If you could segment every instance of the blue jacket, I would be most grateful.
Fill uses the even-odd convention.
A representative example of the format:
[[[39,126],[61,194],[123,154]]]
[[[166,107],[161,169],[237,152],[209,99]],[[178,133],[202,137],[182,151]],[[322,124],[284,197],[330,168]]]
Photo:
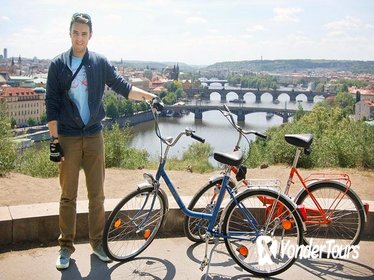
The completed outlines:
[[[49,69],[46,90],[46,104],[47,118],[48,122],[55,120],[58,122],[58,133],[67,136],[85,136],[95,134],[102,130],[102,126],[101,122],[105,115],[103,100],[105,85],[109,86],[117,93],[122,95],[127,99],[132,85],[128,83],[120,76],[119,76],[115,69],[108,61],[105,57],[93,52],[87,50],[83,60],[83,65],[85,68],[87,75],[88,91],[89,95],[88,100],[90,112],[90,119],[85,126],[81,118],[77,107],[68,95],[71,84],[71,79],[73,75],[69,67],[71,61],[72,49],[57,56],[51,62]]]

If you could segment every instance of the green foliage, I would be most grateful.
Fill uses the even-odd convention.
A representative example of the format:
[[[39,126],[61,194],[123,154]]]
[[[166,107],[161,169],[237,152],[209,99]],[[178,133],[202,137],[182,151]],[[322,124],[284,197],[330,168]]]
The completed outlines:
[[[182,155],[182,160],[172,159],[168,159],[168,168],[175,170],[186,170],[189,166],[193,170],[191,171],[201,173],[210,172],[214,170],[214,169],[210,164],[208,159],[211,154],[213,150],[209,144],[205,143],[194,143],[189,146],[187,151]]]
[[[106,168],[114,167],[131,169],[135,169],[139,167],[145,166],[147,163],[148,153],[144,150],[140,151],[136,149],[128,146],[131,139],[132,135],[130,128],[121,129],[118,124],[114,124],[111,130],[104,131],[105,145],[105,156]]]
[[[166,96],[162,99],[165,104],[170,105],[175,104],[177,100],[177,95],[173,92],[168,92]]]
[[[29,126],[32,127],[30,126],[35,126],[37,123],[35,119],[30,117],[31,118],[28,118],[27,122],[28,126]]]
[[[34,177],[43,177],[41,178],[56,177],[58,174],[58,164],[50,161],[49,158],[50,153],[49,148],[49,143],[43,143],[38,146],[34,146],[23,151],[16,161],[16,171]]]
[[[10,129],[11,129],[11,121],[8,116],[5,105],[0,101],[0,177],[11,171],[14,167],[14,161],[16,157],[16,144],[12,141]]]
[[[325,104],[321,104],[316,106],[310,113],[291,123],[286,124],[281,127],[269,129],[267,133],[270,139],[266,144],[257,141],[253,143],[247,164],[253,166],[265,161],[273,164],[282,163],[291,164],[295,153],[295,148],[284,141],[284,134],[301,133],[310,133],[314,135],[312,147],[312,152],[310,156],[303,155],[298,166],[307,167],[355,167],[374,168],[374,143],[372,140],[374,136],[374,127],[368,125],[364,122],[356,122],[347,117],[343,109],[336,107],[331,108]]]
[[[354,105],[356,101],[354,96],[351,94],[347,92],[339,92],[336,97],[335,100],[335,106],[342,108],[343,111],[346,116],[350,115],[354,113]]]
[[[145,101],[141,101],[137,102],[130,100],[126,99],[123,97],[114,93],[115,92],[108,92],[104,97],[104,107],[106,112],[106,116],[113,119],[117,119],[118,117],[125,116],[130,116],[137,112],[144,111],[148,110],[148,106]]]

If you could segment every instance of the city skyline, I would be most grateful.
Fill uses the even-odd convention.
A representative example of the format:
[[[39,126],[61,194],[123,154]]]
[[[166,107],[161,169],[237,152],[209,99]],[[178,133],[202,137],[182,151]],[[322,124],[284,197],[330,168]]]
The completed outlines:
[[[70,48],[69,27],[71,15],[76,12],[86,12],[91,15],[93,23],[93,35],[89,45],[89,49],[103,54],[111,60],[170,61],[198,65],[207,65],[223,61],[267,59],[322,59],[345,60],[374,60],[374,2],[369,0],[355,1],[320,0],[314,1],[269,0],[261,1],[196,1],[177,1],[165,0],[122,2],[112,0],[106,1],[76,1],[68,0],[54,1],[38,0],[34,1],[8,0],[0,0],[0,50],[7,48],[9,57],[37,57],[41,59],[50,59]]]

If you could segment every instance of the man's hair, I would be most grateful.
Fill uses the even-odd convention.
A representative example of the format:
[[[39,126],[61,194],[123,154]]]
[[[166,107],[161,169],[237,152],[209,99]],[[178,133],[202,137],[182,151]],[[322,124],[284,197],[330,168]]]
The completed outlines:
[[[92,33],[92,23],[91,18],[88,14],[82,13],[76,13],[74,14],[73,14],[70,25],[70,29],[69,29],[71,32],[72,25],[75,23],[80,23],[87,24],[89,27],[90,33]]]

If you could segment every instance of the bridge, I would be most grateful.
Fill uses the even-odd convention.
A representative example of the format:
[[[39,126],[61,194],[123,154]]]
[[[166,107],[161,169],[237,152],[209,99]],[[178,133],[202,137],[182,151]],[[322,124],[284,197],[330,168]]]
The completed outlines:
[[[262,112],[268,113],[272,113],[281,117],[284,123],[287,122],[290,117],[294,116],[298,109],[277,108],[273,107],[251,107],[240,105],[229,106],[231,112],[237,116],[237,120],[241,122],[245,122],[245,116],[248,114]],[[193,113],[195,115],[195,119],[203,119],[203,113],[208,111],[215,110],[218,108],[217,104],[213,105],[206,104],[200,103],[202,104],[194,104],[176,105],[178,106],[172,105],[165,105],[165,111],[169,110],[174,112],[180,114],[184,111],[188,111]]]
[[[306,91],[293,89],[289,91],[285,90],[281,90],[275,89],[276,90],[262,89],[238,88],[226,88],[224,87],[220,89],[204,88],[192,88],[187,90],[187,96],[192,99],[193,95],[199,95],[204,100],[210,100],[211,93],[218,93],[221,98],[221,102],[226,102],[226,98],[227,94],[231,93],[235,93],[239,99],[244,99],[244,95],[249,94],[254,95],[256,99],[256,103],[261,103],[261,96],[267,93],[273,96],[273,101],[278,100],[278,97],[282,94],[288,95],[291,102],[296,102],[298,95],[305,95],[307,98],[307,102],[313,103],[316,96],[320,96],[326,98],[336,96],[336,93],[324,92]]]
[[[217,84],[219,84],[224,87],[227,82],[228,84],[228,80],[211,79],[210,79],[209,80],[205,80],[201,81],[202,85],[204,83],[208,85],[209,86],[214,83]]]

